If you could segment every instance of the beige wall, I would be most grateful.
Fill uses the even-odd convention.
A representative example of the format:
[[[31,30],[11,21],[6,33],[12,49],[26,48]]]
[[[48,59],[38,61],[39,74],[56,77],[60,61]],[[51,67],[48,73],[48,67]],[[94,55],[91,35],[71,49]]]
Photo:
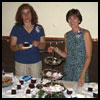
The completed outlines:
[[[39,24],[43,25],[45,31],[46,37],[64,37],[65,32],[69,31],[71,29],[66,21],[66,14],[68,11],[69,10],[73,8],[79,9],[83,17],[83,21],[80,26],[84,28],[89,30],[91,34],[92,38],[98,38],[98,2],[2,2],[2,36],[9,36],[12,28],[15,22],[15,15],[17,10],[20,5],[24,3],[28,3],[32,5],[36,11],[38,15],[39,19]]]

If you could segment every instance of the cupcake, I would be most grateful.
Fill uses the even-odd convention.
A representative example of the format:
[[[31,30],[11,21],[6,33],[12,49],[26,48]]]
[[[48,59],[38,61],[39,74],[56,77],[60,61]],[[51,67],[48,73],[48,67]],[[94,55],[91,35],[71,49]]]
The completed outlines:
[[[92,92],[93,91],[93,87],[91,86],[88,87],[88,92]]]
[[[11,89],[11,93],[12,95],[16,94],[16,89],[14,88]]]
[[[24,47],[29,47],[29,43],[28,42],[24,42]]]
[[[22,86],[24,83],[25,82],[21,79],[20,78],[19,82]]]
[[[26,92],[26,94],[30,94],[31,93],[30,89],[27,89]]]
[[[73,93],[73,89],[72,88],[68,88],[67,90],[67,94],[70,95]]]
[[[32,88],[36,88],[35,87],[33,83],[30,83],[29,86],[29,88],[34,89]]]
[[[37,83],[36,88],[41,89],[42,87],[42,85],[41,84],[38,84]]]
[[[94,92],[93,91],[93,96],[94,98],[98,98],[98,91]]]
[[[17,88],[18,90],[21,89],[21,84],[17,84]]]
[[[36,83],[36,80],[35,79],[31,79],[31,83]]]

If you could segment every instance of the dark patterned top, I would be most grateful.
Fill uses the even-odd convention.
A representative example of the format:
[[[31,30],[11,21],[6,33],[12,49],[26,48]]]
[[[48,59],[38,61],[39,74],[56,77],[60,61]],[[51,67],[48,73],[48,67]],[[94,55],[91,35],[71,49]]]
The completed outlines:
[[[84,39],[84,35],[85,29],[80,29],[82,30],[78,33],[79,32],[72,33],[72,31],[67,32],[66,39],[67,54],[66,61],[64,67],[63,72],[66,72],[66,76],[63,77],[63,80],[74,81],[78,81],[79,78],[81,73],[84,66],[85,61],[86,57],[86,52]],[[86,82],[88,82],[88,72],[87,70],[86,77]]]

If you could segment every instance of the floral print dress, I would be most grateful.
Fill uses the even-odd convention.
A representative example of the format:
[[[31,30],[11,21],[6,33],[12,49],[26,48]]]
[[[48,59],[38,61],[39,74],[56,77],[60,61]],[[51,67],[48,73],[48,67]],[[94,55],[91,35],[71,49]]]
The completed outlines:
[[[67,32],[66,39],[67,54],[66,60],[65,63],[63,70],[63,72],[66,72],[66,76],[63,77],[63,80],[74,81],[78,81],[79,78],[81,73],[84,66],[85,61],[86,57],[86,52],[84,39],[84,35],[85,29],[81,29],[81,31],[79,32],[72,33],[72,31]],[[85,82],[88,82],[88,70],[86,73],[86,78]]]

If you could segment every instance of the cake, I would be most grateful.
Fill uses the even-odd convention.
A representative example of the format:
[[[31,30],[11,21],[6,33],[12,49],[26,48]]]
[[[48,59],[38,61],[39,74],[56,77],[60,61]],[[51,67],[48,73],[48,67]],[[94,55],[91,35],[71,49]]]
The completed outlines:
[[[41,84],[38,84],[37,83],[36,88],[41,89],[42,87],[42,85]]]
[[[29,47],[29,43],[28,42],[24,42],[24,47]]]
[[[19,83],[17,86],[17,89],[21,89],[21,85]]]
[[[16,94],[16,89],[12,89],[11,92],[12,95]]]
[[[34,84],[32,83],[31,83],[29,84],[29,88],[32,88],[30,89],[35,88]]]
[[[35,79],[31,79],[31,83],[36,83],[36,80]]]
[[[19,80],[19,81],[21,84],[22,86],[24,83],[24,81],[23,80]]]
[[[67,90],[67,94],[71,95],[73,93],[73,89],[72,88],[68,88]]]
[[[30,94],[31,93],[30,89],[27,89],[26,92],[26,94]]]
[[[92,87],[88,87],[88,91],[91,92],[93,91],[93,88]]]
[[[98,92],[94,92],[93,95],[93,97],[98,98]]]

